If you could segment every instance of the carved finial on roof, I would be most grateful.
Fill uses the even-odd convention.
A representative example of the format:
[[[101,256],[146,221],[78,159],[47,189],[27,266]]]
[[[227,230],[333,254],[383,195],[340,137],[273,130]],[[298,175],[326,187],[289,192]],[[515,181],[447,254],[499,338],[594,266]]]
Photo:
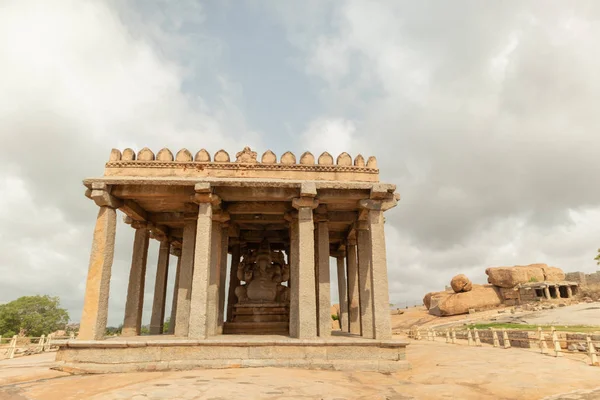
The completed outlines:
[[[367,161],[367,165],[366,163],[367,168],[375,169],[379,168],[377,166],[377,161],[375,157],[371,155]]]
[[[321,165],[333,165],[333,158],[328,152],[324,152],[319,156],[318,160],[318,164]]]
[[[157,153],[156,160],[161,161],[173,161],[174,158],[172,152],[167,148],[163,148]]]
[[[121,160],[127,161],[131,161],[136,159],[136,155],[134,151],[130,148],[126,148],[123,152],[122,155]]]
[[[112,148],[109,158],[109,161],[120,161],[122,157],[122,154],[120,150]]]
[[[140,161],[150,161],[155,160],[155,155],[149,148],[145,147],[143,149],[138,152],[137,159]]]
[[[190,152],[186,149],[185,148],[180,150],[179,150],[176,155],[175,160],[178,161],[183,162],[187,162],[192,161],[192,156]]]
[[[364,167],[365,166],[365,162],[364,157],[360,154],[358,155],[357,155],[354,161],[354,166],[360,167]]]
[[[346,152],[342,152],[338,157],[336,161],[336,164],[342,166],[351,166],[352,164],[352,159],[350,155]]]
[[[214,160],[214,162],[230,162],[230,158],[228,153],[222,149],[215,153]]]
[[[275,154],[270,150],[268,150],[262,155],[261,162],[261,163],[268,164],[273,164],[277,162],[277,158]]]
[[[256,163],[257,161],[257,153],[253,151],[252,151],[250,147],[246,146],[244,149],[236,154],[236,162],[239,163]]]
[[[195,156],[195,161],[198,162],[209,162],[211,161],[211,157],[207,150],[203,149],[202,149],[198,151]]]
[[[314,165],[315,163],[315,159],[313,155],[313,154],[308,151],[307,151],[303,153],[300,158],[300,164],[309,165]]]
[[[292,152],[288,151],[281,156],[280,163],[283,164],[295,164],[296,162],[296,158],[294,154]]]

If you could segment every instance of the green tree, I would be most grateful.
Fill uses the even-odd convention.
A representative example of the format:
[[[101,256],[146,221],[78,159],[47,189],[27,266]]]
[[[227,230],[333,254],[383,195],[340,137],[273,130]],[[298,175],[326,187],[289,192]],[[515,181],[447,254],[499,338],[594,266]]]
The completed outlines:
[[[600,249],[598,249],[598,253],[599,253],[595,258],[595,261],[596,259],[598,265],[600,265],[600,253]]]
[[[11,336],[17,334],[23,329],[27,336],[37,336],[46,335],[60,329],[64,329],[69,320],[69,316],[67,310],[60,307],[60,301],[58,297],[42,296],[24,296],[6,304],[0,305],[0,333],[4,336]]]
[[[168,333],[170,324],[170,318],[166,318],[168,319],[164,322],[163,328],[163,332],[164,334]]]

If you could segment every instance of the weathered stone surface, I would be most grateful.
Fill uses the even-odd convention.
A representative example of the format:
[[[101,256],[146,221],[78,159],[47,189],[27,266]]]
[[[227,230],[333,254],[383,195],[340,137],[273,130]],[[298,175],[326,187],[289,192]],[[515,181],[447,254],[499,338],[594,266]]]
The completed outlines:
[[[555,267],[550,267],[545,264],[533,264],[525,266],[503,267],[492,267],[485,269],[488,276],[488,282],[496,286],[507,288],[511,288],[519,284],[531,282],[536,282],[551,281],[549,282],[563,281],[565,278],[564,272],[560,269]]]
[[[228,153],[225,151],[221,149],[215,153],[214,160],[216,162],[230,162],[230,158]]]
[[[294,154],[292,152],[288,151],[281,156],[280,162],[283,164],[296,164],[296,158]]]
[[[472,291],[461,293],[453,293],[449,292],[445,295],[440,294],[431,296],[431,301],[429,311],[430,314],[438,316],[448,316],[468,313],[470,309],[483,309],[498,306],[502,304],[502,298],[497,288],[491,285],[474,285]]]
[[[318,160],[318,164],[321,165],[333,165],[334,161],[332,156],[327,152],[323,152],[319,157]]]
[[[198,151],[195,156],[195,161],[198,162],[209,162],[211,161],[211,157],[207,150],[203,149],[202,149]]]
[[[267,150],[262,156],[261,161],[261,163],[268,164],[273,164],[277,162],[277,158],[275,154],[271,150]]]
[[[156,158],[157,161],[164,161],[168,162],[174,160],[174,157],[171,151],[167,148],[163,148],[157,153]]]
[[[355,242],[349,242],[347,245],[347,255],[346,259],[348,275],[348,299],[349,303],[348,308],[350,334],[360,334],[360,323],[359,294],[358,281],[357,246]]]
[[[360,167],[364,167],[365,166],[365,162],[364,157],[360,154],[358,154],[355,159],[354,162],[354,166]]]
[[[122,157],[122,154],[120,150],[116,149],[112,149],[109,157],[109,161],[120,161]]]
[[[145,147],[143,149],[138,152],[137,159],[139,161],[150,161],[155,160],[155,155],[149,148]]]
[[[351,166],[352,164],[352,158],[348,153],[344,152],[340,154],[337,159],[336,162],[337,165],[347,166]]]
[[[236,154],[236,162],[239,163],[256,163],[257,161],[257,153],[253,151],[252,151],[250,147],[246,146],[243,150],[237,153]]]
[[[175,161],[184,162],[191,162],[193,159],[192,154],[185,148],[178,151],[175,158]]]
[[[376,169],[378,168],[377,163],[377,161],[375,157],[374,156],[370,156],[367,161],[366,167],[369,168]]]
[[[315,159],[312,153],[311,153],[307,151],[302,154],[300,158],[300,164],[307,165],[314,165],[315,163]]]
[[[126,161],[131,161],[136,159],[136,155],[134,151],[130,148],[126,148],[123,152],[122,155],[121,160]]]
[[[459,274],[452,278],[451,282],[451,286],[455,293],[466,292],[472,290],[472,284],[468,277],[463,274]]]
[[[450,292],[445,291],[442,291],[438,292],[430,292],[425,295],[423,299],[423,303],[427,309],[430,309],[431,305],[431,299],[434,297],[444,297],[450,294]]]

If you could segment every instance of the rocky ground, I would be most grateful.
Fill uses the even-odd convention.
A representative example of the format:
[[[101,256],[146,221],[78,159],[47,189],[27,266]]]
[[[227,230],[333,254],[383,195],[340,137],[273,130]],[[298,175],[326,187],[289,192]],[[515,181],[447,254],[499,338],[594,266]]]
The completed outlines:
[[[73,376],[51,370],[54,354],[49,353],[17,359],[0,361],[0,400],[150,399],[339,399],[540,399],[548,397],[554,399],[600,399],[600,367],[587,366],[584,356],[557,358],[543,355],[531,350],[494,348],[490,346],[468,347],[464,344],[451,345],[441,341],[410,341],[408,356],[412,364],[412,370],[391,374],[264,368],[208,370]]]

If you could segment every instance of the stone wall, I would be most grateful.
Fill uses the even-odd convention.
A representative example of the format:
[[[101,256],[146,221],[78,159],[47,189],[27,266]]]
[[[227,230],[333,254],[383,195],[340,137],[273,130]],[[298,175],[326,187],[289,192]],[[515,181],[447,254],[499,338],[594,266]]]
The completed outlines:
[[[587,274],[583,272],[572,272],[566,274],[566,281],[578,282],[582,287],[591,286],[600,286],[600,271],[597,271],[594,273]]]

